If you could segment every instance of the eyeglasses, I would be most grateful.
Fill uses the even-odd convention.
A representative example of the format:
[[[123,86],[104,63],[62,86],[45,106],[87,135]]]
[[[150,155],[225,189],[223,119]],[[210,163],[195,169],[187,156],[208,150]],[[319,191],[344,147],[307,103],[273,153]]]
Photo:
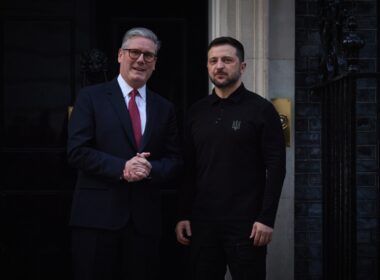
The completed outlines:
[[[138,59],[141,55],[142,54],[143,54],[143,58],[145,62],[153,62],[156,57],[157,56],[153,53],[149,52],[142,52],[141,50],[135,49],[123,49],[124,51],[128,51],[129,55],[130,58],[134,60]]]

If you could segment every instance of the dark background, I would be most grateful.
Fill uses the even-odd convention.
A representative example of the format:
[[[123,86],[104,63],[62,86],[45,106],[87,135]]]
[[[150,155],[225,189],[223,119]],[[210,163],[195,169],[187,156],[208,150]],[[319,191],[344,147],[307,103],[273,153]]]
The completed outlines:
[[[208,1],[199,0],[185,1],[134,1],[66,0],[6,1],[2,0],[0,6],[0,109],[0,156],[1,160],[0,193],[0,279],[71,279],[70,254],[70,242],[68,220],[76,173],[66,164],[66,147],[68,108],[74,104],[76,94],[83,85],[83,75],[81,71],[80,58],[83,52],[96,48],[104,52],[108,59],[107,79],[113,79],[118,73],[117,54],[124,31],[135,26],[144,26],[153,30],[162,42],[156,69],[147,86],[174,102],[177,109],[178,125],[181,133],[183,117],[188,106],[208,92],[208,84],[206,66],[206,55],[208,40]],[[162,279],[181,279],[182,248],[176,244],[174,233],[176,193],[176,186],[168,185],[162,189],[164,220],[164,234],[161,257]]]
[[[310,89],[320,82],[321,69],[320,68],[322,49],[320,33],[321,15],[321,7],[329,2],[340,3],[340,8],[346,8],[350,15],[354,16],[358,25],[354,33],[364,40],[365,44],[360,50],[358,63],[360,73],[379,73],[380,69],[380,6],[378,0],[356,0],[352,1],[338,0],[295,0],[296,15],[295,86],[295,170],[294,255],[294,280],[300,280],[335,279],[330,275],[324,275],[323,270],[324,259],[323,252],[325,244],[323,237],[323,207],[324,207],[321,165],[322,160],[321,133],[321,108],[320,97],[314,94]],[[380,196],[379,188],[380,144],[380,101],[379,80],[375,83],[373,79],[363,79],[358,82],[356,106],[356,139],[357,143],[356,164],[356,225],[356,264],[354,269],[357,273],[349,279],[364,280],[372,280],[379,279],[380,257],[380,210],[379,206]],[[331,28],[331,35],[335,31]]]

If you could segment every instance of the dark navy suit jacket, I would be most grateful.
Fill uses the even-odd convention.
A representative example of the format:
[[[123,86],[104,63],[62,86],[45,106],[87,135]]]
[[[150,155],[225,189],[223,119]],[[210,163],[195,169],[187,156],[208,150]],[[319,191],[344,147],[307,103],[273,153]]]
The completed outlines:
[[[115,79],[110,82],[84,88],[79,92],[69,123],[68,148],[68,158],[69,164],[78,169],[78,177],[73,199],[70,225],[74,226],[107,229],[119,229],[125,226],[130,219],[141,233],[155,235],[160,233],[161,227],[160,189],[163,184],[176,177],[181,165],[176,119],[173,105],[161,96],[147,89],[147,98],[146,102],[147,120],[141,148],[137,150],[127,107],[118,83]],[[152,153],[148,160],[152,165],[151,178],[139,182],[129,183],[120,179],[126,161],[142,151]]]

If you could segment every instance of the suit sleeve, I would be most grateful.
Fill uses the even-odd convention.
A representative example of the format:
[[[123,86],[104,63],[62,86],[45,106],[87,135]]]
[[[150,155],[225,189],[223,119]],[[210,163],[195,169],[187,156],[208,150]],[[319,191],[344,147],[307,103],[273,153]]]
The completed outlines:
[[[125,160],[116,156],[103,152],[96,147],[96,137],[95,133],[96,127],[94,108],[90,96],[90,90],[84,88],[78,95],[73,111],[70,118],[68,130],[68,138],[67,151],[69,164],[85,173],[97,176],[103,177],[110,180],[118,181],[124,167]]]
[[[189,113],[186,118],[184,128],[184,168],[184,179],[182,183],[179,191],[178,202],[178,221],[185,220],[190,220],[191,218],[192,207],[196,193],[195,182],[196,175],[195,158],[195,150],[191,130],[191,113]]]
[[[161,132],[164,133],[164,139],[162,142],[162,152],[160,157],[152,160],[150,162],[152,166],[151,175],[152,181],[155,183],[165,182],[169,180],[175,180],[179,179],[182,172],[182,159],[180,149],[178,131],[176,116],[174,107],[171,103],[167,112],[167,114],[165,126],[165,130]]]

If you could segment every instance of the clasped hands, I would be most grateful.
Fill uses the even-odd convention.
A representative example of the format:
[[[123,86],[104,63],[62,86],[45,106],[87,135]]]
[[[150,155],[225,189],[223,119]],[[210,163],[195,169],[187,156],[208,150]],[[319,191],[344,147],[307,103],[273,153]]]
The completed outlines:
[[[149,176],[151,171],[152,166],[151,165],[147,159],[150,155],[150,153],[148,152],[144,152],[142,153],[138,153],[132,158],[125,163],[125,166],[123,172],[123,177],[126,181],[131,182],[141,181]]]

